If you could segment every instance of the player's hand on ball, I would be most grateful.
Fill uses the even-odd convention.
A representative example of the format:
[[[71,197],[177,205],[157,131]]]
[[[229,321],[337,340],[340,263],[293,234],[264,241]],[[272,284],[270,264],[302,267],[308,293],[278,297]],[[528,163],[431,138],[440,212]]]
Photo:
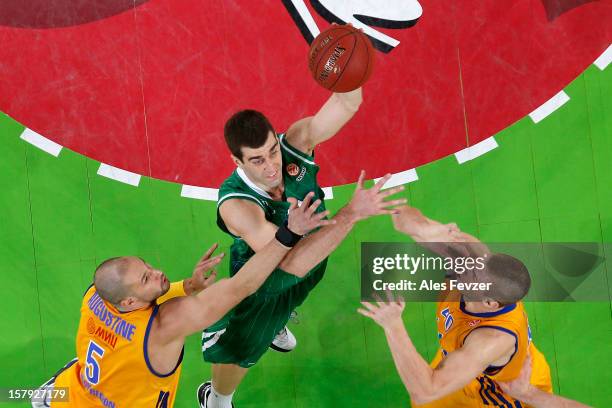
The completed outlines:
[[[391,178],[391,174],[387,174],[370,189],[364,189],[365,171],[361,170],[356,189],[350,202],[348,208],[357,221],[371,216],[389,214],[394,214],[398,211],[395,207],[405,204],[407,201],[405,198],[385,201],[385,199],[404,190],[404,186],[399,186],[387,189],[383,191],[382,188],[387,181]]]
[[[218,243],[214,243],[206,252],[196,265],[191,278],[192,288],[195,293],[205,289],[214,283],[217,275],[217,271],[214,268],[220,263],[224,256],[224,252],[213,257],[211,256],[218,247]]]
[[[322,212],[316,213],[317,208],[321,205],[322,201],[318,199],[311,203],[314,193],[310,192],[306,196],[300,206],[294,197],[286,199],[290,204],[288,212],[288,229],[295,234],[300,235],[305,235],[314,229],[327,225],[334,224],[335,220],[326,220],[325,217],[330,214],[327,210]]]
[[[387,301],[385,302],[375,294],[374,297],[377,300],[376,305],[368,302],[361,302],[363,308],[360,308],[356,311],[361,314],[372,319],[382,327],[386,329],[395,325],[399,325],[403,326],[402,315],[405,305],[404,300],[400,297],[394,299],[391,293],[387,291]]]

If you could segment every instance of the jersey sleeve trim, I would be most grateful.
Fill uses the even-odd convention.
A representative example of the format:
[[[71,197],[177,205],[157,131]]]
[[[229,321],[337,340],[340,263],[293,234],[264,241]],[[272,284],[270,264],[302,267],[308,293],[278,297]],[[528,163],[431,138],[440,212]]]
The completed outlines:
[[[475,330],[486,328],[497,330],[504,332],[513,336],[515,340],[515,349],[512,355],[504,365],[498,366],[490,365],[485,369],[484,373],[490,375],[494,375],[498,373],[512,361],[518,350],[518,335],[511,330],[504,327],[492,325],[483,325],[475,328],[468,333],[463,340],[462,345],[463,345],[471,333],[472,334]]]
[[[154,370],[151,364],[149,359],[148,346],[148,340],[152,323],[157,314],[159,310],[159,305],[154,306],[154,307],[148,322],[144,338],[143,351],[144,349],[144,358],[147,366],[150,372],[154,375],[161,378],[165,378],[170,376],[174,374],[181,364],[183,359],[184,353],[184,345],[182,349],[176,365],[172,371],[166,374],[161,374]]]
[[[290,145],[286,139],[286,135],[282,133],[279,137],[279,141],[282,149],[288,153],[302,161],[311,165],[317,165],[314,161],[314,157],[306,154],[300,151],[294,147]]]

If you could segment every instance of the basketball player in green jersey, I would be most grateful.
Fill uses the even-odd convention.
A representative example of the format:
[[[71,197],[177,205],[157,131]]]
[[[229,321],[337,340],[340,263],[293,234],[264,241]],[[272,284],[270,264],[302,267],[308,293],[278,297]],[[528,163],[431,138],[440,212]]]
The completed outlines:
[[[223,183],[219,191],[217,221],[220,228],[235,238],[230,253],[230,274],[235,273],[252,256],[273,239],[279,226],[286,222],[289,197],[323,203],[324,194],[317,183],[316,176],[319,169],[314,158],[314,146],[331,138],[350,120],[357,110],[362,100],[361,88],[348,93],[333,94],[315,116],[302,119],[291,125],[285,134],[278,134],[263,114],[252,110],[241,111],[233,115],[224,126],[225,139],[237,168]],[[389,178],[388,174],[369,190],[363,189],[364,172],[362,172],[354,195],[350,202],[334,216],[335,224],[327,225],[305,237],[288,253],[279,266],[256,293],[243,301],[223,319],[203,332],[202,347],[205,361],[212,363],[212,381],[205,382],[198,388],[198,400],[202,408],[232,408],[232,395],[251,366],[255,364],[270,346],[281,351],[290,351],[297,342],[285,326],[293,310],[301,304],[323,276],[329,255],[347,235],[357,221],[375,215],[393,213],[392,207],[404,203],[404,199],[385,201],[383,199],[400,191],[401,187],[380,191]],[[316,211],[326,211],[322,203]]]

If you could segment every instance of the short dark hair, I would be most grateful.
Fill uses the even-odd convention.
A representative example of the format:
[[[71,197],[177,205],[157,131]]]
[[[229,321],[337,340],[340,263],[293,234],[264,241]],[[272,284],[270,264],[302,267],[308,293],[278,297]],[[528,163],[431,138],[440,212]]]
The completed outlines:
[[[482,295],[498,302],[502,306],[518,302],[526,296],[531,286],[531,279],[527,267],[518,259],[506,254],[497,253],[490,256],[485,263],[484,280],[492,283],[491,288]]]
[[[274,129],[266,117],[260,112],[248,109],[237,112],[229,118],[224,127],[224,135],[227,146],[233,155],[242,161],[243,157],[241,147],[258,148],[264,145],[267,139],[269,132],[275,133]]]

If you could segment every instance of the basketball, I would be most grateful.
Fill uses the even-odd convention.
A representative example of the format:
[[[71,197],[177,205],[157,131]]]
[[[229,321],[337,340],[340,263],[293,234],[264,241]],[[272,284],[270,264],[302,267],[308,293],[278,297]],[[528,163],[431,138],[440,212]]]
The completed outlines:
[[[314,79],[323,87],[334,92],[348,92],[358,88],[364,84],[371,75],[375,59],[375,53],[371,41],[364,33],[350,25],[333,25],[326,30],[320,33],[312,42],[309,54],[309,69]]]

